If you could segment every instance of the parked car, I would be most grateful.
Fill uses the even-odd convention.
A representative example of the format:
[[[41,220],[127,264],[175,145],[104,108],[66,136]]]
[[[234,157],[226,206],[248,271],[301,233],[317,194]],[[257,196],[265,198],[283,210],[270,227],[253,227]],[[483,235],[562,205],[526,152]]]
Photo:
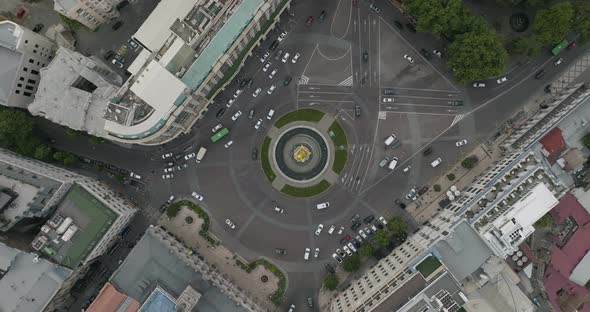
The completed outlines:
[[[433,54],[439,57],[440,58],[444,57],[443,56],[441,52],[439,50],[435,49],[433,50]]]
[[[290,56],[290,53],[286,52],[287,53],[284,53],[282,60],[283,63],[286,63],[288,60]]]
[[[356,231],[361,225],[361,223],[357,221],[355,222],[351,225],[351,229],[352,231]]]
[[[128,40],[128,45],[131,49],[136,50],[139,46],[139,45],[135,40],[131,39]]]
[[[465,140],[458,141],[456,142],[456,146],[459,147],[467,144],[467,140],[463,139]]]
[[[36,33],[40,32],[44,27],[44,24],[40,23],[36,24],[33,28],[32,31]]]
[[[260,128],[263,121],[262,119],[259,119],[256,123],[254,127],[255,129],[259,129]]]
[[[333,253],[332,256],[332,258],[336,260],[338,263],[342,263],[343,261],[341,257],[335,253]]]
[[[375,5],[371,3],[370,5],[370,9],[371,9],[376,13],[380,13],[380,8],[376,7]]]
[[[220,124],[218,124],[212,128],[212,133],[214,133],[221,129],[222,127],[222,125]]]
[[[138,179],[136,180],[141,180],[141,176],[133,172],[130,172],[130,177],[133,178]]]
[[[232,140],[228,141],[224,146],[227,150],[230,146],[232,146],[234,142],[232,141],[234,140]]]
[[[257,155],[258,153],[257,148],[253,147],[255,148],[252,148],[251,155],[252,160],[255,160],[253,161],[257,160]]]
[[[235,229],[236,227],[236,226],[230,219],[226,219],[225,222],[226,225],[231,229]]]
[[[297,63],[298,60],[301,55],[299,54],[301,53],[296,53],[291,60],[291,61],[293,64]]]
[[[262,90],[262,88],[258,87],[260,88],[258,88],[254,91],[252,95],[253,97],[257,97],[260,93]]]
[[[276,39],[280,42],[285,39],[288,33],[286,32],[288,31],[284,31],[279,35],[280,36]]]
[[[503,77],[502,77],[498,79],[497,80],[497,84],[501,84],[506,82],[507,81],[507,77],[505,76]]]
[[[271,79],[275,76],[278,71],[278,69],[273,69],[269,75],[268,78]]]
[[[288,86],[292,80],[292,77],[290,76],[286,76],[283,82],[283,83],[284,86]]]
[[[112,64],[121,69],[124,67],[124,64],[115,59],[113,59],[112,62]]]
[[[318,20],[321,22],[323,22],[324,21],[327,14],[328,13],[324,10],[322,10],[319,16]]]
[[[355,105],[355,117],[360,117],[361,115],[361,110],[359,105],[357,105],[359,104]]]
[[[405,209],[406,208],[406,204],[404,204],[401,200],[396,198],[394,201],[394,203],[398,205],[401,209]]]
[[[275,212],[282,214],[284,213],[284,209],[277,206],[275,206],[274,209]]]
[[[171,157],[174,155],[170,152],[168,153],[166,153],[162,155],[162,159],[166,159]]]
[[[185,158],[183,159],[188,160],[195,157],[196,155],[197,154],[193,152],[193,153],[188,154],[183,157]]]
[[[414,63],[414,59],[410,56],[407,54],[406,54],[402,57],[405,59],[410,63],[412,64]]]
[[[123,22],[122,21],[118,21],[116,22],[112,25],[112,29],[114,30],[118,30],[123,24]]]
[[[345,229],[343,226],[341,226],[337,233],[339,235],[341,235]]]
[[[275,248],[274,251],[275,254],[282,255],[286,255],[287,253],[285,249],[279,248]]]
[[[322,231],[324,226],[322,225],[324,224],[319,224],[315,232],[315,235],[320,235]]]
[[[535,74],[535,79],[539,79],[543,77],[545,74],[545,70],[542,69]]]
[[[262,69],[264,71],[262,72],[267,72],[271,65],[271,62],[269,62],[265,64]]]
[[[473,85],[474,88],[482,88],[486,87],[486,84],[482,82],[474,82]]]
[[[335,229],[335,225],[331,225],[328,231],[328,235],[329,233],[330,235],[334,233]]]
[[[555,66],[559,66],[563,61],[563,59],[561,58],[557,59],[553,64]]]
[[[174,175],[170,173],[171,174],[166,174],[162,175],[162,179],[164,180],[171,179],[175,176]]]
[[[267,92],[267,94],[271,95],[276,88],[276,87],[273,83],[273,86],[272,84]]]
[[[310,252],[310,248],[305,248],[304,259],[304,260],[308,260],[309,258]]]
[[[196,192],[192,192],[192,194],[191,194],[193,197],[199,201],[202,201],[203,200],[203,196],[199,194]]]
[[[374,216],[372,215],[370,215],[366,217],[363,220],[364,222],[368,224],[369,223],[374,220]]]
[[[383,97],[382,100],[384,103],[390,103],[395,102],[395,99],[390,97]]]
[[[236,121],[242,114],[243,113],[239,110],[232,116],[231,120],[232,118],[232,121]]]
[[[319,250],[320,252],[319,248],[316,247],[314,251],[314,258],[318,258],[319,256]]]
[[[387,222],[383,216],[380,216],[379,218],[379,222],[384,226],[388,225],[387,224]]]
[[[267,51],[267,53],[266,51],[260,59],[261,64],[262,63],[266,62],[266,61],[270,55],[270,52]]]
[[[366,50],[364,50],[362,56],[362,58],[364,62],[368,62],[369,54],[368,56],[368,51]]]

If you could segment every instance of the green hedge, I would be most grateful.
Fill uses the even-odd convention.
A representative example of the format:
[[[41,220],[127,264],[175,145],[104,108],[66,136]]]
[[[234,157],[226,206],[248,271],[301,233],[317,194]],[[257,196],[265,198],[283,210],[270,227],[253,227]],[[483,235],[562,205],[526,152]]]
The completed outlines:
[[[347,159],[348,155],[347,142],[346,134],[340,124],[335,120],[330,127],[329,132],[335,134],[331,138],[334,144],[335,152],[335,156],[333,165],[332,170],[338,174],[342,172],[346,164]]]
[[[265,137],[265,139],[261,148],[261,162],[264,173],[268,180],[272,183],[276,177],[273,170],[272,169],[269,159],[269,148],[271,140],[269,137]]]
[[[241,260],[236,260],[236,264],[242,269],[248,273],[251,273],[257,266],[262,265],[269,271],[275,275],[278,279],[278,287],[276,291],[270,296],[270,300],[276,305],[280,305],[283,301],[286,288],[286,279],[285,274],[272,263],[265,259],[258,259],[247,265],[240,261]]]
[[[309,197],[317,195],[323,192],[330,187],[330,183],[325,179],[320,182],[316,184],[309,187],[302,188],[293,186],[286,184],[281,190],[282,193],[295,197]]]
[[[300,121],[319,122],[324,115],[324,112],[318,110],[312,109],[300,109],[288,113],[282,116],[276,121],[274,125],[276,128],[280,128],[284,126],[289,123],[296,121]]]
[[[201,228],[199,231],[199,235],[206,239],[210,243],[213,245],[217,245],[220,243],[213,239],[210,235],[208,231],[209,230],[210,222],[209,216],[197,205],[190,201],[186,200],[182,200],[174,203],[169,206],[167,210],[172,210],[177,212],[182,206],[187,206],[195,212],[203,221]]]

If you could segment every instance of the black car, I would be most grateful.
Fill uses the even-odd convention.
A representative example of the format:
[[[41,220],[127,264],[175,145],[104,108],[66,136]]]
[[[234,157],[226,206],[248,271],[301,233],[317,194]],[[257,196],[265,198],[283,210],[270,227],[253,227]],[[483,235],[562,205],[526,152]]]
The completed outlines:
[[[399,30],[403,30],[404,28],[403,24],[400,22],[396,20],[395,19],[394,24]]]
[[[385,89],[383,92],[384,95],[397,95],[398,93],[397,91],[390,89]]]
[[[372,223],[380,230],[382,230],[384,228],[383,224],[380,224],[382,223],[376,220],[376,221]]]
[[[429,156],[428,155],[432,154],[433,150],[433,148],[432,147],[428,147],[423,151],[423,155],[425,156]]]
[[[121,21],[117,21],[114,25],[113,23],[112,29],[114,30],[118,30],[123,24],[123,22]]]
[[[464,104],[462,100],[455,100],[450,102],[451,106],[463,106],[463,104]]]
[[[369,58],[368,51],[365,50],[362,55],[362,58],[364,62],[368,62],[368,56]]]
[[[420,196],[424,194],[428,191],[429,187],[427,186],[422,187],[418,192],[419,197]]]
[[[278,47],[279,43],[277,40],[273,41],[272,43],[269,47],[269,51],[271,51],[271,52],[275,50]]]
[[[370,215],[366,217],[363,220],[364,222],[368,224],[372,221],[374,220],[374,216],[372,215]]]
[[[257,160],[257,152],[258,154],[257,148],[252,148],[251,155],[252,160]]]
[[[251,78],[246,78],[248,79],[242,79],[240,85],[240,89],[242,89],[246,87],[253,82]]]
[[[284,79],[283,84],[284,86],[288,86],[292,80],[292,77],[290,76],[288,76]]]
[[[551,85],[549,84],[545,86],[544,91],[547,93],[551,93]]]
[[[361,116],[361,112],[360,107],[359,105],[355,105],[355,115],[356,117],[360,117]]]
[[[401,200],[397,199],[394,200],[395,204],[397,204],[401,209],[405,209],[406,208],[406,204],[404,204]]]
[[[44,28],[44,24],[40,23],[36,24],[32,30],[33,30],[33,32],[37,33],[43,29]]]
[[[103,57],[104,57],[104,59],[108,61],[109,60],[115,55],[115,52],[111,50],[110,50],[106,52]]]
[[[279,248],[275,248],[274,253],[280,255],[286,255],[287,253],[285,249]]]
[[[352,224],[351,229],[352,231],[356,231],[361,225],[362,224],[358,221],[356,221],[356,222]]]
[[[545,70],[541,69],[543,70],[538,71],[535,75],[535,79],[539,79],[543,77],[545,74]]]
[[[324,9],[319,16],[318,20],[321,22],[323,22],[327,14],[327,13]]]
[[[216,114],[216,118],[219,119],[221,118],[226,111],[226,108],[221,108]]]

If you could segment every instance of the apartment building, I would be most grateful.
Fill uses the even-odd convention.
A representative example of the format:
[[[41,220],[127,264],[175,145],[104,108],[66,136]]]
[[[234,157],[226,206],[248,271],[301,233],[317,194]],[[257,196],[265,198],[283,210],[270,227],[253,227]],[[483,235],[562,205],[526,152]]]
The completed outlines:
[[[0,21],[0,68],[3,68],[0,72],[0,105],[21,108],[26,108],[33,100],[40,81],[40,70],[48,64],[52,59],[54,55],[56,47],[49,39],[11,21]]]
[[[282,12],[288,8],[290,0],[164,0],[158,5],[133,37],[144,48],[128,69],[131,76],[108,103],[104,116],[106,133],[110,139],[127,143],[149,145],[158,145],[169,141],[181,134],[190,132],[193,125],[207,110],[214,97],[236,75],[251,52],[274,26]]]
[[[120,16],[116,6],[124,0],[54,0],[54,10],[65,16],[78,22],[92,30],[94,30],[98,27],[103,24],[112,22]]]

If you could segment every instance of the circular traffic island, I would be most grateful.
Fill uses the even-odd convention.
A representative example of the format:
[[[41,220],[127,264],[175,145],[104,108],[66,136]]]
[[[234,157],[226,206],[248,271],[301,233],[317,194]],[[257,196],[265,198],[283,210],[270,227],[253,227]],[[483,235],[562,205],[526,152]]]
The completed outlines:
[[[261,149],[261,160],[264,174],[275,189],[287,195],[298,197],[309,197],[317,195],[328,189],[332,184],[337,182],[338,177],[344,168],[347,156],[347,145],[346,136],[342,128],[335,118],[321,111],[312,109],[301,109],[286,114],[279,118],[271,128],[266,136]]]

